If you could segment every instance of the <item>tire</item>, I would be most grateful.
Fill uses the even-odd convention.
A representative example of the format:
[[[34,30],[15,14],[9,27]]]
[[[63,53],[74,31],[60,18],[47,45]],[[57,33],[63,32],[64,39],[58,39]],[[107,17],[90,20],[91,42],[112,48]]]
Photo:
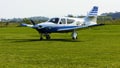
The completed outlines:
[[[40,36],[40,40],[43,40],[42,36],[41,38]]]
[[[50,38],[50,36],[48,35],[46,35],[46,39],[49,40]]]
[[[73,40],[76,40],[78,38],[76,37],[72,37]]]

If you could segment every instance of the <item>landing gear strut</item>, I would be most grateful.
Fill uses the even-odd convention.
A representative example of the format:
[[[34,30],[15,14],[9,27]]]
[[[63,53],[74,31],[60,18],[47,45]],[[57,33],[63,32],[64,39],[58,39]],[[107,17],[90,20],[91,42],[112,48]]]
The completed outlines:
[[[77,32],[74,30],[72,33],[72,39],[75,40],[77,39]]]
[[[43,34],[41,32],[40,39],[41,40],[43,40],[43,36],[42,38]]]

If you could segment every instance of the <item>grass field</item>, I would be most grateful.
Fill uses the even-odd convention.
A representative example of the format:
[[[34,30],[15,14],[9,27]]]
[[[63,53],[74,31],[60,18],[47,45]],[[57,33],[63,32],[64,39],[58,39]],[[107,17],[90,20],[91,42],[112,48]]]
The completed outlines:
[[[51,33],[52,38],[51,40],[47,40],[39,41],[39,35],[34,29],[23,27],[6,27],[0,28],[0,68],[120,68],[120,25],[103,25],[105,26],[100,26],[86,29],[80,30],[78,32],[78,40],[74,41],[71,38],[71,33],[52,34]]]

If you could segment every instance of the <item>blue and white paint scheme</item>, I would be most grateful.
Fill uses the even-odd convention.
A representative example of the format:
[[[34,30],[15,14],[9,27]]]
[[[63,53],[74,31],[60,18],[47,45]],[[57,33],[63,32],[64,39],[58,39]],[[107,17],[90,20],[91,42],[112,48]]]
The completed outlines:
[[[31,21],[33,25],[25,24],[21,24],[24,26],[30,27],[36,29],[40,34],[40,40],[42,40],[44,35],[46,38],[46,39],[50,39],[50,33],[55,33],[68,32],[72,32],[72,39],[75,39],[73,40],[77,39],[77,35],[76,30],[78,29],[87,27],[97,25],[97,21],[96,23],[97,19],[98,7],[97,6],[93,6],[92,10],[88,13],[86,17],[82,18],[77,18],[63,17],[55,17],[50,19],[46,22],[41,23],[37,24],[35,24],[35,22],[31,20]]]

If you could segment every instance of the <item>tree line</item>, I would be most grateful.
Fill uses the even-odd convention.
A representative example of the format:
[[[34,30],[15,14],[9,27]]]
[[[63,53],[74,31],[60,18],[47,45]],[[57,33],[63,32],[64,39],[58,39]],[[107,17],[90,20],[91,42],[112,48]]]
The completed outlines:
[[[7,19],[3,19],[3,17],[0,21],[0,26],[6,26],[11,25],[15,25],[19,26],[21,23],[26,23],[30,24],[30,20],[32,20],[36,22],[37,23],[44,22],[48,20],[50,18],[42,16],[36,16],[38,17],[34,16],[36,17],[23,18],[19,18]],[[120,26],[120,12],[111,12],[107,13],[102,13],[102,14],[98,16],[98,18],[97,22],[100,24],[119,24]],[[69,17],[74,17],[81,18],[86,17],[81,15],[82,16],[75,16],[71,14],[70,14],[66,16]],[[26,19],[27,22],[25,22]]]

